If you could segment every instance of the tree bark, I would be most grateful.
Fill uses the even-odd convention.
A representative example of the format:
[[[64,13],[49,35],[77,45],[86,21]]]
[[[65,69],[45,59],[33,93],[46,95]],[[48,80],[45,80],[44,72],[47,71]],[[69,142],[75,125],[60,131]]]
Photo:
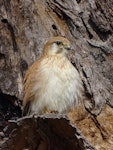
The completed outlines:
[[[9,135],[9,134],[11,131],[9,130],[12,130],[12,132],[9,139],[4,142],[6,143],[1,144],[0,148],[3,150],[76,150],[74,149],[81,150],[95,150],[95,148],[87,141],[78,128],[72,126],[66,116],[62,115],[57,115],[49,114],[51,115],[25,117],[21,119],[20,118],[17,122],[13,121],[9,123],[11,124],[9,125],[6,132],[5,133]]]
[[[1,0],[0,3],[0,72],[0,99],[7,99],[8,96],[10,101],[17,109],[18,102],[22,103],[21,102],[23,98],[23,78],[26,71],[29,66],[39,57],[42,52],[43,47],[45,42],[51,37],[55,36],[60,35],[64,36],[69,39],[72,45],[73,50],[70,58],[73,64],[79,71],[83,81],[85,92],[86,97],[84,101],[84,108],[70,112],[69,116],[70,120],[74,123],[76,127],[79,127],[82,132],[87,140],[96,148],[100,150],[103,149],[112,149],[113,119],[112,113],[113,113],[113,44],[113,8],[111,7],[113,4],[112,0],[107,1],[103,0],[87,0],[89,1],[81,0],[40,0],[24,0],[26,1],[18,0]]]

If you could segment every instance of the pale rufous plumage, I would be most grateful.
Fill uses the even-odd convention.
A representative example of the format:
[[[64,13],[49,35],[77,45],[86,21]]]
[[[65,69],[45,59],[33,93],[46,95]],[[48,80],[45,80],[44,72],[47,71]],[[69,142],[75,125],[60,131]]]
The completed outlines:
[[[70,43],[67,39],[63,37],[57,36],[58,37],[54,37],[47,42],[44,47],[44,49],[41,56],[40,57],[36,62],[31,65],[26,73],[25,78],[24,90],[23,111],[23,115],[41,114],[54,112],[63,113],[67,113],[68,111],[76,106],[80,100],[82,96],[83,87],[81,79],[78,72],[68,59],[67,56],[70,50]]]

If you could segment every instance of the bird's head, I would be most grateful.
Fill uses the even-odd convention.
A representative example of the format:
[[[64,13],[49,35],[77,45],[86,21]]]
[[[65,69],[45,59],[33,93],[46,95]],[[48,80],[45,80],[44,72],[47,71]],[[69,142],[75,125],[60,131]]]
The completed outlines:
[[[64,56],[68,56],[67,55],[69,52],[71,48],[70,45],[70,43],[66,38],[59,36],[55,37],[54,37],[51,39],[45,44],[43,53],[47,55],[54,55],[59,54]]]

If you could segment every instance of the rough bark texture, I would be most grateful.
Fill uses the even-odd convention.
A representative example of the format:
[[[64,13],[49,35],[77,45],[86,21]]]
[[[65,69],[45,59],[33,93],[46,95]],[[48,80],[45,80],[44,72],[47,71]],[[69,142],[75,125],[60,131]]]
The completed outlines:
[[[15,106],[20,105],[17,104],[18,100],[22,100],[23,96],[23,77],[28,66],[32,64],[38,58],[41,53],[43,48],[43,44],[51,37],[58,35],[64,36],[68,38],[72,44],[73,51],[70,57],[73,63],[77,68],[81,75],[84,85],[86,96],[84,102],[84,106],[83,111],[79,110],[74,110],[76,111],[70,113],[69,116],[72,122],[78,127],[79,127],[85,136],[97,149],[101,150],[112,149],[113,139],[112,141],[113,129],[113,117],[112,115],[113,111],[112,106],[113,108],[113,43],[113,7],[111,7],[113,4],[112,0],[107,1],[105,0],[61,0],[24,0],[26,1],[18,0],[1,0],[0,3],[0,72],[0,101],[1,103],[9,97],[9,101]],[[17,111],[14,117],[19,116]]]
[[[8,149],[15,150],[60,150],[76,150],[74,149],[81,150],[95,150],[86,140],[80,131],[80,130],[74,127],[70,124],[68,119],[65,116],[61,115],[57,115],[52,114],[52,115],[37,116],[31,117],[26,117],[22,119],[18,120],[18,122],[11,122],[6,132],[9,136],[10,130],[12,130],[12,133],[10,135],[10,139],[6,140],[7,141],[0,146],[1,150],[10,150]],[[12,127],[13,129],[13,130],[11,129]]]

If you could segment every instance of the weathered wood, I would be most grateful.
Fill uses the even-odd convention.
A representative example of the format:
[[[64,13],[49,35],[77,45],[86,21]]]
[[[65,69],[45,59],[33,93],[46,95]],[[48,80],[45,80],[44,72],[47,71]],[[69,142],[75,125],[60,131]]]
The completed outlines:
[[[25,149],[32,150],[63,150],[76,150],[74,149],[83,150],[95,150],[95,148],[89,144],[82,134],[79,129],[71,125],[69,121],[66,116],[60,115],[51,114],[51,115],[38,116],[30,117],[25,117],[21,119],[20,119],[16,122],[11,122],[8,129],[7,128],[6,133],[8,132],[7,136],[11,137],[3,143],[1,144],[0,149],[3,150],[21,150]]]
[[[98,149],[111,149],[112,145],[113,123],[112,111],[113,103],[113,37],[113,8],[111,7],[113,4],[112,0],[107,1],[99,0],[87,0],[89,1],[81,0],[61,0],[28,0],[24,1],[20,0],[1,0],[0,3],[0,72],[0,93],[8,95],[13,96],[17,99],[22,100],[23,96],[23,77],[29,65],[30,65],[38,58],[42,51],[43,45],[48,38],[58,35],[66,36],[72,44],[73,51],[69,58],[73,61],[72,62],[77,68],[81,75],[84,85],[86,97],[84,101],[84,108],[82,108],[83,112],[79,110],[76,110],[69,115],[71,119],[75,124],[79,126],[82,131],[87,139]]]

